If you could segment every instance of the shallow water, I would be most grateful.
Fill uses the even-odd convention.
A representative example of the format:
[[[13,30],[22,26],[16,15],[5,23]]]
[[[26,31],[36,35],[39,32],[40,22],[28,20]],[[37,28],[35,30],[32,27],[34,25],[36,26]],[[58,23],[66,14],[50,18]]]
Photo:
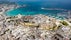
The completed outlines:
[[[56,14],[63,12],[62,10],[45,10],[40,8],[44,7],[49,8],[49,5],[45,6],[41,6],[42,3],[38,2],[39,3],[22,3],[20,4],[20,2],[17,4],[22,5],[22,4],[25,5],[26,5],[26,7],[22,7],[12,10],[6,12],[7,16],[14,16],[19,14],[24,15],[34,15],[39,14],[50,15],[55,17],[59,16]],[[62,15],[61,17],[57,17],[59,18],[62,18],[63,19]],[[53,7],[54,7],[54,6],[53,5]]]

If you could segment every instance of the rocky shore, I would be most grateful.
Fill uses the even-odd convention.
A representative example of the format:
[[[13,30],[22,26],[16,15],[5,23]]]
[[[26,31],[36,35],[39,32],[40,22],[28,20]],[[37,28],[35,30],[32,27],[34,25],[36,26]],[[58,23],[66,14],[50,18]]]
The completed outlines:
[[[70,40],[71,38],[71,25],[70,21],[64,20],[60,20],[44,15],[40,14],[31,16],[23,16],[19,14],[20,15],[9,17],[7,17],[1,14],[0,13],[0,17],[4,17],[2,18],[0,18],[0,40],[66,40],[64,39]]]

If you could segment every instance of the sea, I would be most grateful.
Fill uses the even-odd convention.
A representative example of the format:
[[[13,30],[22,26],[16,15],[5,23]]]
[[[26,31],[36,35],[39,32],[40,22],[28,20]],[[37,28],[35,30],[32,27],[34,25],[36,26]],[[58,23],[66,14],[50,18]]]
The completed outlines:
[[[64,17],[66,17],[61,15],[67,15],[67,13],[62,13],[66,11],[62,10],[46,10],[41,8],[59,8],[67,10],[70,10],[71,8],[70,4],[68,5],[64,4],[66,3],[62,4],[58,3],[58,4],[47,2],[17,2],[18,5],[22,5],[24,7],[20,7],[16,9],[10,10],[6,12],[7,16],[15,16],[19,14],[24,15],[34,15],[41,14],[49,16],[54,17],[58,19],[64,19]],[[61,16],[59,16],[60,14]]]

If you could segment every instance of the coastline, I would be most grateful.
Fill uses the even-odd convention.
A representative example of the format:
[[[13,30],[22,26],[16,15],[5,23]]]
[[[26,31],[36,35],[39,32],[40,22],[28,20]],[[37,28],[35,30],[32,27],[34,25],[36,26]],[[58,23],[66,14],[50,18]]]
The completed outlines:
[[[22,11],[19,10],[19,9],[17,9],[17,8],[20,8],[21,6],[17,5],[18,7],[17,8],[11,8],[10,10],[7,11],[5,11],[6,16],[10,16],[12,14],[12,16],[13,16],[12,12],[15,14],[14,16],[18,15],[18,14],[25,15],[25,16],[28,16],[28,15],[38,15],[38,14],[43,14],[43,15],[46,15],[51,17],[53,17],[58,19],[64,19],[67,18],[68,15],[68,10],[67,11],[63,11],[63,12],[57,12],[57,13],[54,13],[54,16],[53,13],[49,13],[49,12],[48,13],[38,13],[33,11],[31,12],[31,11],[29,12],[28,11],[24,12],[26,10],[21,8]],[[53,10],[56,10],[56,8],[54,9],[52,8]],[[9,12],[9,13],[6,14],[6,12]],[[64,10],[64,9],[61,9],[61,10]],[[9,12],[9,11],[12,11],[12,12]],[[15,9],[17,9],[16,11]],[[64,17],[63,15],[65,15]],[[39,11],[42,12],[42,11]],[[66,12],[64,13],[64,12]],[[8,14],[10,14],[8,15]],[[50,14],[48,15],[48,14]],[[16,7],[16,6],[15,6]],[[50,9],[51,9],[51,8]],[[27,9],[28,10],[28,9]],[[58,10],[58,9],[57,9]],[[59,9],[60,10],[60,9]],[[17,11],[18,10],[18,11]],[[23,11],[24,10],[24,11]],[[14,11],[14,12],[13,11]],[[20,11],[20,12],[19,12]],[[23,12],[22,11],[23,11]],[[17,13],[16,13],[17,12]],[[15,13],[16,13],[16,14]],[[51,15],[51,16],[50,15]]]
[[[65,38],[70,39],[71,33],[71,19],[69,16],[70,21],[66,19],[62,20],[58,18],[60,17],[57,17],[59,14],[56,16],[55,17],[51,15],[42,14],[40,13],[41,14],[31,15],[23,15],[19,14],[14,16],[8,16],[4,13],[7,11],[10,11],[16,8],[18,7],[16,6],[20,7],[17,5],[10,5],[6,6],[2,5],[4,11],[0,11],[2,12],[0,15],[0,40],[51,40],[55,39],[56,40],[55,37],[56,37],[61,40],[64,40]],[[67,12],[70,13],[70,12],[71,11]]]

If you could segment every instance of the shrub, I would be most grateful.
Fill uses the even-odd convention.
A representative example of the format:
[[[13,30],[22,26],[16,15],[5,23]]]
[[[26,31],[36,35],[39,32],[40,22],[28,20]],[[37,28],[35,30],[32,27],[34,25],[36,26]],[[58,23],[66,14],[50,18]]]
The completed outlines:
[[[66,26],[70,25],[65,21],[61,21],[62,24]]]

